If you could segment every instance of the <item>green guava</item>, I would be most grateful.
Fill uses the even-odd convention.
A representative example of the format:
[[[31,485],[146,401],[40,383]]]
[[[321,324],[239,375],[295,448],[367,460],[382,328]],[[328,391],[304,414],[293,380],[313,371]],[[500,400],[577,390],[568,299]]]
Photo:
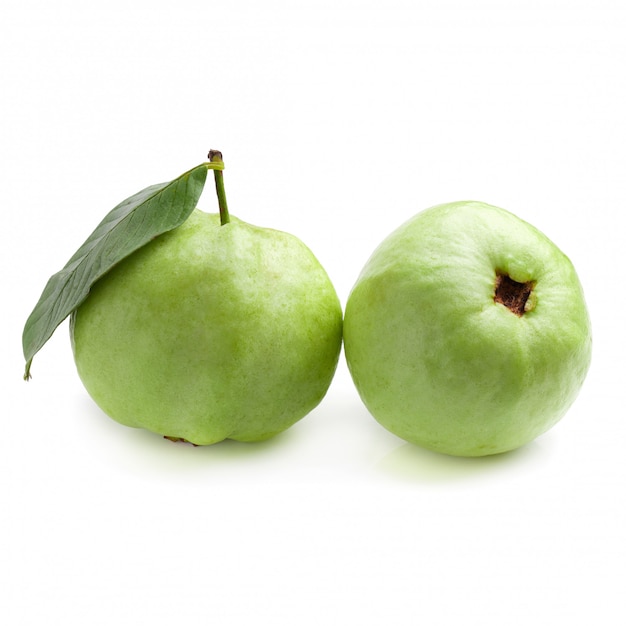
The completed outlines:
[[[85,302],[73,313],[70,322],[71,341],[78,373],[87,391],[104,412],[120,423],[201,445],[212,444],[228,438],[243,441],[262,441],[290,427],[317,406],[327,392],[336,368],[342,340],[342,309],[330,279],[310,250],[296,237],[279,231],[255,227],[233,217],[222,226],[219,216],[195,210],[181,226],[160,236],[119,263],[95,284]]]
[[[366,407],[383,426],[405,440],[435,451],[462,456],[481,456],[513,450],[536,438],[558,422],[576,398],[591,363],[591,326],[581,285],[571,261],[544,235],[529,224],[503,209],[477,202],[458,202],[437,206],[418,214],[388,236],[369,258],[347,300],[344,323],[345,354],[353,381]]]

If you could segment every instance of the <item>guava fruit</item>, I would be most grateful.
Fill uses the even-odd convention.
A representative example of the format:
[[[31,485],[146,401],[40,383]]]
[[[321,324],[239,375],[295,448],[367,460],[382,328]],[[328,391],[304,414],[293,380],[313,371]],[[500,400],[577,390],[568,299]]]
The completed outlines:
[[[539,230],[504,209],[478,202],[456,202],[437,206],[419,213],[385,238],[366,263],[348,298],[344,319],[345,356],[355,385],[369,412],[387,429],[409,442],[443,453],[462,456],[481,456],[509,451],[530,442],[558,422],[576,398],[589,368],[591,355],[591,326],[581,283],[569,258]]]

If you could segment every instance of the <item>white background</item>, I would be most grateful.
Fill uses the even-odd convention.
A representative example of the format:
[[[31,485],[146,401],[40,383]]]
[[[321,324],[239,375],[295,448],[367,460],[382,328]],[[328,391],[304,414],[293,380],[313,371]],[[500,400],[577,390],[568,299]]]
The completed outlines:
[[[621,0],[519,1],[403,0],[102,2],[7,0],[0,9],[0,130],[2,297],[0,480],[0,621],[4,624],[436,624],[626,624],[626,422],[624,418],[624,215],[626,204],[626,8]],[[22,382],[21,330],[48,277],[60,268],[110,208],[142,187],[171,179],[204,160],[210,147],[223,150],[230,212],[249,222],[290,231],[306,241],[327,269],[344,303],[363,263],[382,238],[419,210],[448,200],[475,199],[505,207],[543,230],[571,257],[584,284],[594,328],[594,363],[576,404],[553,430],[515,453],[479,460],[448,458],[405,444],[378,425],[361,405],[342,358],[334,383],[321,406],[283,435],[259,445],[228,443],[198,449],[118,425],[95,408],[76,377],[65,322],[34,360],[32,382]],[[200,206],[216,211],[210,180]]]

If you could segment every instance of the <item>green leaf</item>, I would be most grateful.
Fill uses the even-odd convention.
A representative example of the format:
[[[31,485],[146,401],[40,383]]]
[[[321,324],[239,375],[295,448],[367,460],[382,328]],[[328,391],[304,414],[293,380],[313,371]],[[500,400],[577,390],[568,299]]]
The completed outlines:
[[[156,237],[182,224],[193,211],[203,190],[207,175],[208,169],[223,169],[223,164],[203,163],[170,182],[150,186],[123,201],[110,211],[89,237],[61,270],[49,279],[38,302],[25,324],[22,340],[26,365],[24,379],[29,379],[31,364],[34,356],[45,344],[62,321],[76,309],[86,298],[93,284],[116,264]]]

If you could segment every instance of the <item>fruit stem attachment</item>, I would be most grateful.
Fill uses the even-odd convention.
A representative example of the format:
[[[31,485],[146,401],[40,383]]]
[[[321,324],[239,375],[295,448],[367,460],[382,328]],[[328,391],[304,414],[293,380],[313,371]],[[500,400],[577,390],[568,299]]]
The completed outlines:
[[[214,172],[215,182],[219,208],[221,225],[224,225],[230,222],[230,218],[226,198],[223,177],[223,173],[222,169],[215,169]],[[216,150],[209,150],[208,157],[211,163],[220,163],[223,167],[222,153]]]

